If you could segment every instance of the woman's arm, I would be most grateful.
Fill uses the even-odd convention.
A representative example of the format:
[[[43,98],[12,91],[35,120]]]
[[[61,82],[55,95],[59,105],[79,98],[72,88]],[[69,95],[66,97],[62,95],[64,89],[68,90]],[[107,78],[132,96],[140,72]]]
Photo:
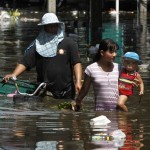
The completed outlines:
[[[18,76],[26,70],[26,67],[22,64],[18,64],[14,70],[12,74],[8,74],[4,76],[3,80],[6,82],[10,79],[8,78],[17,77]]]
[[[75,86],[76,94],[78,94],[82,86],[82,81],[81,83],[82,79],[82,67],[81,63],[78,63],[74,65],[75,81],[76,79],[75,84]]]
[[[26,50],[22,59],[21,59],[12,73],[13,74],[8,74],[4,76],[3,81],[8,82],[6,81],[10,79],[8,78],[16,77],[23,73],[25,70],[31,68],[35,66],[35,42],[32,42],[32,44],[30,44]]]

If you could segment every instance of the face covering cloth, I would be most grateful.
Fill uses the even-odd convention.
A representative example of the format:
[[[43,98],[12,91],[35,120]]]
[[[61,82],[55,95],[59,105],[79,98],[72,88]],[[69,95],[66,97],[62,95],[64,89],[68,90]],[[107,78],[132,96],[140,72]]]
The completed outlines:
[[[58,31],[56,35],[52,34],[50,34],[44,31],[44,29],[41,30],[43,31],[41,31],[36,39],[36,50],[41,56],[46,57],[55,57],[57,54],[57,47],[60,42],[64,39],[64,24],[60,24],[60,28],[59,26]]]

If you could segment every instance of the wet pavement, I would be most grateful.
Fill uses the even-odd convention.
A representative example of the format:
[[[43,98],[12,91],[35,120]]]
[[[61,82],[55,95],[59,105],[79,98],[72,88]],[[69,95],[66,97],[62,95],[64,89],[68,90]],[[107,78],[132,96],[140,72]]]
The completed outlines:
[[[94,112],[94,102],[92,89],[84,100],[82,112],[73,112],[69,110],[58,110],[57,105],[59,101],[50,100],[43,103],[32,101],[14,104],[12,98],[4,97],[0,97],[0,150],[56,150],[54,149],[63,150],[118,150],[116,149],[125,150],[137,150],[141,149],[145,150],[149,150],[150,145],[149,140],[150,142],[150,117],[149,113],[150,109],[150,72],[143,68],[141,71],[145,86],[145,93],[141,100],[138,95],[138,91],[136,88],[134,97],[130,97],[127,103],[129,109],[129,113],[121,112],[106,112],[102,111],[98,112]],[[103,24],[104,28],[103,37],[111,36],[118,40],[120,48],[125,47],[125,50],[131,50],[138,51],[144,64],[150,63],[148,55],[150,52],[150,16],[148,15],[147,20],[143,13],[141,19],[137,19],[135,14],[125,13],[127,14],[120,14],[120,19],[119,24],[116,24],[115,17],[104,13]],[[23,55],[25,47],[34,39],[38,32],[37,21],[31,19],[25,22],[23,19],[12,23],[8,23],[4,26],[0,25],[0,68],[1,76],[11,72],[16,65],[18,60]],[[107,127],[94,126],[90,125],[90,119],[102,115],[106,116],[111,122]],[[114,140],[110,138],[113,131],[118,130],[118,129],[122,130],[126,135],[126,140],[117,142],[121,145],[123,141],[124,145],[123,147],[118,148]],[[24,73],[19,79],[32,80],[36,80],[35,71],[34,69],[33,71]],[[110,34],[109,28],[105,28],[109,26],[116,32]],[[119,61],[122,54],[121,50],[117,60]],[[90,62],[86,62],[82,64],[86,65]]]

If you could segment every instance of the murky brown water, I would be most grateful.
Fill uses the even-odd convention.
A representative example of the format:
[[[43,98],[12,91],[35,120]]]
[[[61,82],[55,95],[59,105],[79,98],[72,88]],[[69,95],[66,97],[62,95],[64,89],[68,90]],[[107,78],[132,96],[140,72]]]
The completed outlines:
[[[150,109],[150,72],[144,71],[141,72],[145,85],[145,93],[140,104],[139,101],[139,97],[136,90],[135,93],[137,94],[128,100],[129,113],[121,112],[94,112],[94,102],[92,93],[92,89],[86,98],[85,97],[83,111],[79,112],[65,111],[59,111],[56,106],[54,108],[54,101],[50,101],[45,103],[27,102],[18,104],[14,104],[11,98],[4,97],[0,97],[0,150],[53,150],[57,149],[62,150],[70,150],[68,149],[77,150],[116,150],[118,149],[123,150],[138,150],[140,149],[149,150],[150,144],[150,117],[149,113]],[[26,46],[32,41],[38,32],[36,24],[38,23],[32,20],[25,22],[19,20],[14,23],[5,23],[5,27],[0,24],[0,68],[1,76],[12,71],[18,60],[22,55]],[[150,60],[146,59],[146,58],[150,51],[150,16],[145,20],[143,16],[140,20],[142,28],[137,28],[137,20],[135,15],[131,14],[122,14],[120,17],[119,30],[121,27],[121,34],[116,34],[118,39],[122,39],[119,44],[121,46],[125,45],[126,49],[133,49],[140,52],[144,64],[150,63]],[[106,140],[103,137],[110,134],[116,129],[121,129],[126,135],[126,139],[122,148],[114,147],[114,141]],[[107,128],[94,127],[90,125],[90,119],[100,115],[105,115],[111,122]],[[26,73],[19,77],[20,79],[31,80],[35,80],[35,75],[34,70]],[[104,25],[110,25],[113,29],[115,26],[115,18],[108,16],[104,18]],[[101,139],[98,140],[91,140],[95,135]],[[88,63],[86,61],[84,65]]]

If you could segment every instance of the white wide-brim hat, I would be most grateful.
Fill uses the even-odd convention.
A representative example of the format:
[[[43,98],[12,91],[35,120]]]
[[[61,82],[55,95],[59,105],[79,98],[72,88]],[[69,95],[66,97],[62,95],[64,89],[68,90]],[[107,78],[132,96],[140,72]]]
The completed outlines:
[[[63,22],[60,22],[57,17],[54,13],[48,13],[44,14],[44,16],[42,18],[41,23],[37,24],[40,26],[49,24],[53,24],[58,23],[59,24],[63,24]]]

